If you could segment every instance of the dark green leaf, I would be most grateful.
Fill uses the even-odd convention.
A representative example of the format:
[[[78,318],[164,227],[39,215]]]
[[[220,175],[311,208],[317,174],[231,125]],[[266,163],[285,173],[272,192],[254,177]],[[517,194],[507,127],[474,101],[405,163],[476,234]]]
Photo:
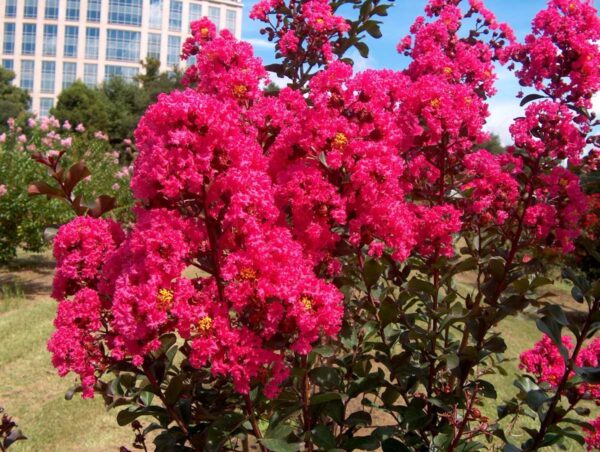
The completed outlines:
[[[367,287],[370,287],[376,284],[379,279],[385,268],[381,263],[374,259],[369,259],[364,263],[363,276],[364,280]]]
[[[521,100],[520,105],[521,107],[525,106],[529,102],[545,98],[546,96],[538,94],[530,94],[526,96]]]
[[[366,426],[370,426],[372,422],[371,416],[368,412],[364,411],[353,412],[346,420],[345,423],[348,425],[356,427],[359,426],[363,427]]]
[[[311,406],[320,404],[335,400],[340,400],[341,398],[340,394],[331,392],[329,392],[325,393],[317,394],[311,397],[310,404]]]
[[[312,382],[317,385],[323,388],[328,389],[334,389],[338,387],[341,383],[341,379],[340,374],[338,369],[331,367],[319,367],[312,369],[309,373],[309,377]]]
[[[334,449],[336,446],[336,441],[334,435],[326,425],[317,425],[311,432],[311,437],[313,441],[320,449],[327,450]]]
[[[165,392],[165,397],[167,404],[171,405],[175,404],[183,388],[183,375],[177,375],[171,379],[167,388]]]
[[[363,42],[358,42],[353,45],[357,48],[357,49],[362,58],[368,58],[369,54],[369,48],[367,44]]]

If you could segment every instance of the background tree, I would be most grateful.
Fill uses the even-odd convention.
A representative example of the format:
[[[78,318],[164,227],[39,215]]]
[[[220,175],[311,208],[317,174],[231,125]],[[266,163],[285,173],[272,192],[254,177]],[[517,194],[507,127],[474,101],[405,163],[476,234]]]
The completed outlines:
[[[183,75],[181,71],[177,68],[171,71],[164,72],[160,72],[160,61],[151,57],[147,57],[146,60],[141,62],[144,69],[144,73],[138,75],[135,79],[146,93],[149,99],[149,103],[155,103],[160,93],[169,93],[174,90],[182,88],[181,81]]]
[[[111,143],[116,144],[123,142],[124,139],[133,139],[133,133],[142,114],[150,103],[149,97],[145,90],[136,83],[128,81],[120,77],[113,77],[103,82],[99,89],[101,94],[104,98],[108,106],[108,114],[109,120],[105,130],[109,136]]]
[[[502,144],[498,135],[492,134],[489,140],[478,146],[479,148],[488,150],[492,154],[499,155],[497,154],[502,154],[506,152],[506,148]]]
[[[160,61],[149,57],[142,64],[145,70],[132,81],[119,77],[112,77],[101,84],[97,87],[91,88],[79,81],[67,88],[59,95],[57,105],[50,112],[61,121],[67,120],[72,124],[83,123],[88,130],[106,132],[110,138],[111,144],[118,146],[126,139],[133,139],[133,133],[145,109],[157,100],[159,94],[170,92],[176,88],[180,88],[181,72],[177,71],[165,72],[160,73]]]
[[[0,130],[6,127],[7,120],[12,117],[15,118],[25,113],[29,107],[31,99],[28,92],[12,84],[15,77],[13,72],[0,67]]]
[[[67,120],[73,125],[84,124],[87,129],[91,131],[104,131],[108,130],[110,110],[107,99],[99,89],[89,87],[80,81],[76,81],[75,83],[61,92],[55,107],[51,109],[51,114],[56,117],[59,121],[63,122]]]

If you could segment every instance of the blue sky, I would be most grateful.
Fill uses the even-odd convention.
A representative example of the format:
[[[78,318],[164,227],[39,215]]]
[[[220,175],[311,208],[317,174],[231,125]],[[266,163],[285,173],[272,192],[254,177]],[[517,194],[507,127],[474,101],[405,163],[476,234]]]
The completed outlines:
[[[367,41],[371,50],[368,59],[362,59],[355,53],[349,56],[355,60],[355,70],[361,70],[368,68],[383,68],[402,69],[406,64],[406,59],[401,58],[395,49],[396,45],[400,38],[408,34],[409,27],[418,15],[422,16],[427,0],[397,0],[390,9],[387,17],[383,18],[384,22],[382,26],[383,37],[377,40],[372,38]],[[511,73],[505,70],[500,69],[498,73],[499,78],[496,84],[499,93],[490,101],[490,110],[492,114],[488,121],[488,129],[499,135],[506,145],[511,141],[507,130],[513,117],[520,116],[519,100],[514,97],[520,89]],[[530,30],[531,21],[537,12],[545,7],[547,0],[487,0],[485,5],[496,14],[500,22],[508,22],[512,27],[519,38],[523,38]],[[244,6],[243,31],[243,38],[253,44],[256,55],[260,56],[266,64],[273,62],[273,46],[258,33],[263,23],[248,19],[249,10],[257,1],[247,1]]]

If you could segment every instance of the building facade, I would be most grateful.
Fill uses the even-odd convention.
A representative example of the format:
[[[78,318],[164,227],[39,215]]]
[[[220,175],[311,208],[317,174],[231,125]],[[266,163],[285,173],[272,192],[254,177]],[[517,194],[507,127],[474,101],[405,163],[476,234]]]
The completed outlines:
[[[31,110],[44,117],[54,104],[59,93],[76,80],[80,80],[89,86],[95,86],[106,78],[117,75],[131,80],[141,69],[140,61],[151,56],[161,61],[161,70],[166,70],[182,64],[179,58],[182,43],[188,35],[190,22],[207,15],[219,28],[229,28],[238,38],[241,34],[242,0],[18,0],[0,0],[0,58],[2,66],[16,73],[15,83],[30,92],[32,99]]]

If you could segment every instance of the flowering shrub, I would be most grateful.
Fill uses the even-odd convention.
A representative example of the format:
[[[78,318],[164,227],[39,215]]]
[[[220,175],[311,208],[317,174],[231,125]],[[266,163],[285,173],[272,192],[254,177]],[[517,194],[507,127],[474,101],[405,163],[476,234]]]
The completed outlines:
[[[13,120],[8,120],[8,132],[0,134],[0,263],[5,263],[15,256],[17,246],[36,253],[45,247],[44,232],[45,227],[58,225],[72,218],[72,214],[67,207],[58,201],[48,203],[41,199],[31,199],[26,188],[35,181],[48,179],[47,172],[31,158],[59,163],[67,168],[83,159],[95,174],[81,174],[88,178],[75,189],[75,195],[81,195],[84,200],[92,199],[103,193],[115,194],[122,208],[119,218],[126,219],[131,197],[127,189],[129,178],[129,170],[120,166],[117,154],[110,153],[110,147],[103,137],[88,136],[83,125],[72,126],[68,123],[61,124],[52,117],[38,120],[31,118],[24,124],[19,124]],[[44,182],[37,187],[42,190],[50,185]]]
[[[135,421],[136,444],[143,444],[146,433],[159,430],[154,442],[158,450],[229,450],[255,442],[263,450],[478,450],[498,440],[515,450],[500,424],[482,416],[478,407],[497,396],[486,375],[496,370],[506,346],[497,327],[504,319],[544,300],[537,289],[551,282],[544,274],[557,256],[572,251],[588,206],[576,170],[596,120],[586,109],[600,82],[598,70],[600,21],[590,2],[553,0],[535,19],[533,33],[523,44],[478,1],[432,0],[397,48],[412,59],[405,71],[371,70],[355,74],[343,55],[350,46],[364,47],[364,34],[379,35],[374,15],[384,15],[387,6],[368,0],[359,4],[356,22],[336,14],[337,4],[311,0],[306,2],[260,1],[251,16],[270,25],[264,30],[275,43],[281,62],[270,69],[292,81],[275,96],[263,93],[269,74],[248,43],[237,41],[228,30],[218,32],[206,17],[191,25],[192,36],[184,43],[182,58],[196,57],[184,78],[187,89],[164,95],[146,111],[135,134],[138,153],[130,186],[137,201],[131,228],[100,217],[103,208],[85,209],[66,196],[81,217],[62,227],[55,240],[57,317],[49,348],[59,374],[78,373],[84,398],[101,394],[109,407],[124,406],[116,418],[123,425]],[[520,448],[531,451],[569,438],[583,442],[583,437],[558,425],[565,418],[553,414],[572,373],[583,383],[581,397],[596,391],[596,341],[583,351],[582,343],[596,331],[590,320],[598,313],[598,283],[585,285],[576,273],[570,273],[579,288],[575,297],[587,303],[589,314],[584,327],[569,322],[557,308],[541,310],[538,325],[550,337],[523,356],[523,367],[560,395],[536,399],[538,389],[521,384],[527,404],[538,403],[540,426]],[[479,146],[490,137],[484,131],[497,63],[512,65],[523,86],[541,90],[523,97],[524,114],[510,128],[515,145],[496,155]],[[578,344],[561,341],[560,328],[569,325]],[[457,286],[456,278],[465,272],[475,283],[466,290]],[[372,410],[386,414],[386,425],[373,425]],[[541,55],[552,55],[557,64],[540,64]],[[520,413],[523,404],[516,402],[503,411]],[[154,419],[143,432],[136,418]],[[579,52],[592,63],[579,64]]]

